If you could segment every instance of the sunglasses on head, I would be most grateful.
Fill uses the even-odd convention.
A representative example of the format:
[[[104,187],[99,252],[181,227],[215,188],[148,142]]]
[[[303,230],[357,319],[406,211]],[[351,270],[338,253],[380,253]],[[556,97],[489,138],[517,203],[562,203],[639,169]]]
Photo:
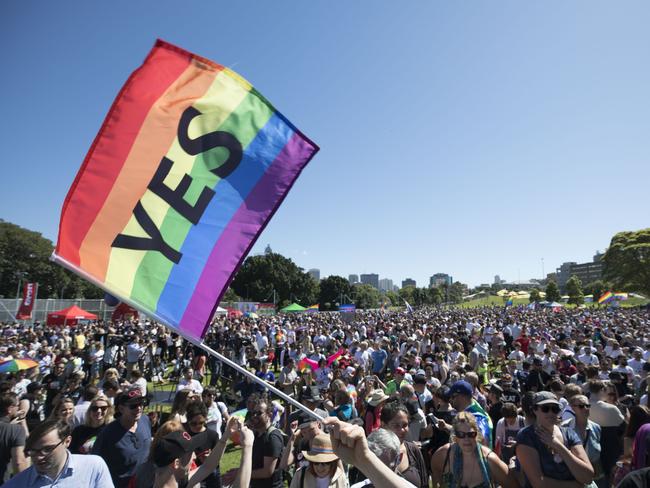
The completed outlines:
[[[547,412],[551,411],[556,414],[558,414],[561,410],[559,405],[555,404],[544,404],[546,405],[541,405],[537,407],[540,410],[544,413],[549,413]]]
[[[468,438],[472,439],[476,438],[478,433],[475,431],[464,432],[460,431],[454,431],[454,433],[456,437],[461,439]]]

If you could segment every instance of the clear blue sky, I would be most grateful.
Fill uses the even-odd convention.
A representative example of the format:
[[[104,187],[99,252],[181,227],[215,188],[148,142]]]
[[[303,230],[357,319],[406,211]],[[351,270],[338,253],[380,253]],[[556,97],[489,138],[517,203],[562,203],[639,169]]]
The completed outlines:
[[[408,1],[159,1],[63,2],[6,0],[0,3],[0,36],[2,112],[0,131],[3,149],[0,217],[55,239],[62,201],[114,97],[132,70],[141,63],[157,36],[228,66],[242,74],[321,147],[253,249],[259,253],[267,243],[305,268],[319,267],[322,275],[373,272],[398,282],[409,276],[423,286],[433,272],[446,272],[471,285],[491,281],[496,273],[509,281],[541,276],[543,257],[547,273],[565,261],[588,261],[596,250],[604,250],[614,232],[650,227],[650,67],[650,3],[643,1],[458,2]]]

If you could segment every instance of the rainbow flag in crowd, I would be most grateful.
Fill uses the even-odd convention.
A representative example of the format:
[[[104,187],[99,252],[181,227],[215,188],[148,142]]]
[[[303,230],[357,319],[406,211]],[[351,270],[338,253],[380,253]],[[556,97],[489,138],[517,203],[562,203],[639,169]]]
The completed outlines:
[[[611,291],[609,291],[600,296],[602,297],[600,297],[598,300],[598,304],[600,304],[608,302],[613,299],[613,295]]]
[[[245,80],[232,70],[158,39],[142,66],[129,77],[113,104],[65,200],[53,260],[190,338],[202,338],[223,293],[246,255],[318,147],[306,137]]]
[[[319,310],[319,304],[315,304],[308,307],[307,306],[306,312],[318,312]]]

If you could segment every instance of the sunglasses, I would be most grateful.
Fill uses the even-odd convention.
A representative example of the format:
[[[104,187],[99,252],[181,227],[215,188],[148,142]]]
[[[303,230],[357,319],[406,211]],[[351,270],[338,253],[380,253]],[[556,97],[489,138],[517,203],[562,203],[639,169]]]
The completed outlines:
[[[572,407],[576,408],[587,409],[588,409],[592,406],[589,404],[575,404],[577,405],[572,405]]]
[[[32,448],[28,449],[25,449],[25,454],[30,457],[40,455],[44,457],[51,455],[55,449],[63,443],[65,439],[60,441],[60,442],[53,446],[46,446],[39,449]]]
[[[139,403],[130,404],[128,405],[129,409],[133,410],[137,410],[139,408],[144,408],[144,404],[143,402],[139,402]]]
[[[465,432],[454,430],[454,435],[458,438],[462,439],[467,438],[473,439],[476,438],[478,433],[475,431]]]
[[[559,406],[555,404],[551,404],[553,405],[543,405],[536,407],[544,413],[549,413],[547,412],[551,411],[556,414],[558,414],[561,410]]]
[[[101,410],[102,412],[106,412],[108,408],[108,406],[102,406],[92,405],[94,406],[90,406],[89,408],[91,412],[97,412]]]

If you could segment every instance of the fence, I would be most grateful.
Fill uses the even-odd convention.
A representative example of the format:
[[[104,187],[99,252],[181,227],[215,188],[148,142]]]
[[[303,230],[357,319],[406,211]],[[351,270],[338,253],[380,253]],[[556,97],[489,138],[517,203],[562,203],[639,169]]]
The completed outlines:
[[[34,303],[34,307],[32,313],[32,321],[45,322],[48,313],[66,308],[75,305],[87,311],[97,315],[101,320],[110,320],[114,308],[107,305],[103,299],[43,299],[37,298]],[[0,299],[0,322],[12,322],[22,300],[22,299]],[[258,302],[230,302],[226,303],[222,302],[221,306],[235,308],[244,312],[249,311],[257,311]]]
[[[35,321],[45,322],[48,313],[75,305],[87,311],[97,315],[101,319],[105,320],[110,319],[114,307],[108,306],[103,299],[39,299],[37,298],[34,303],[34,307],[32,313],[32,320]],[[0,299],[0,322],[12,322],[22,299]]]

